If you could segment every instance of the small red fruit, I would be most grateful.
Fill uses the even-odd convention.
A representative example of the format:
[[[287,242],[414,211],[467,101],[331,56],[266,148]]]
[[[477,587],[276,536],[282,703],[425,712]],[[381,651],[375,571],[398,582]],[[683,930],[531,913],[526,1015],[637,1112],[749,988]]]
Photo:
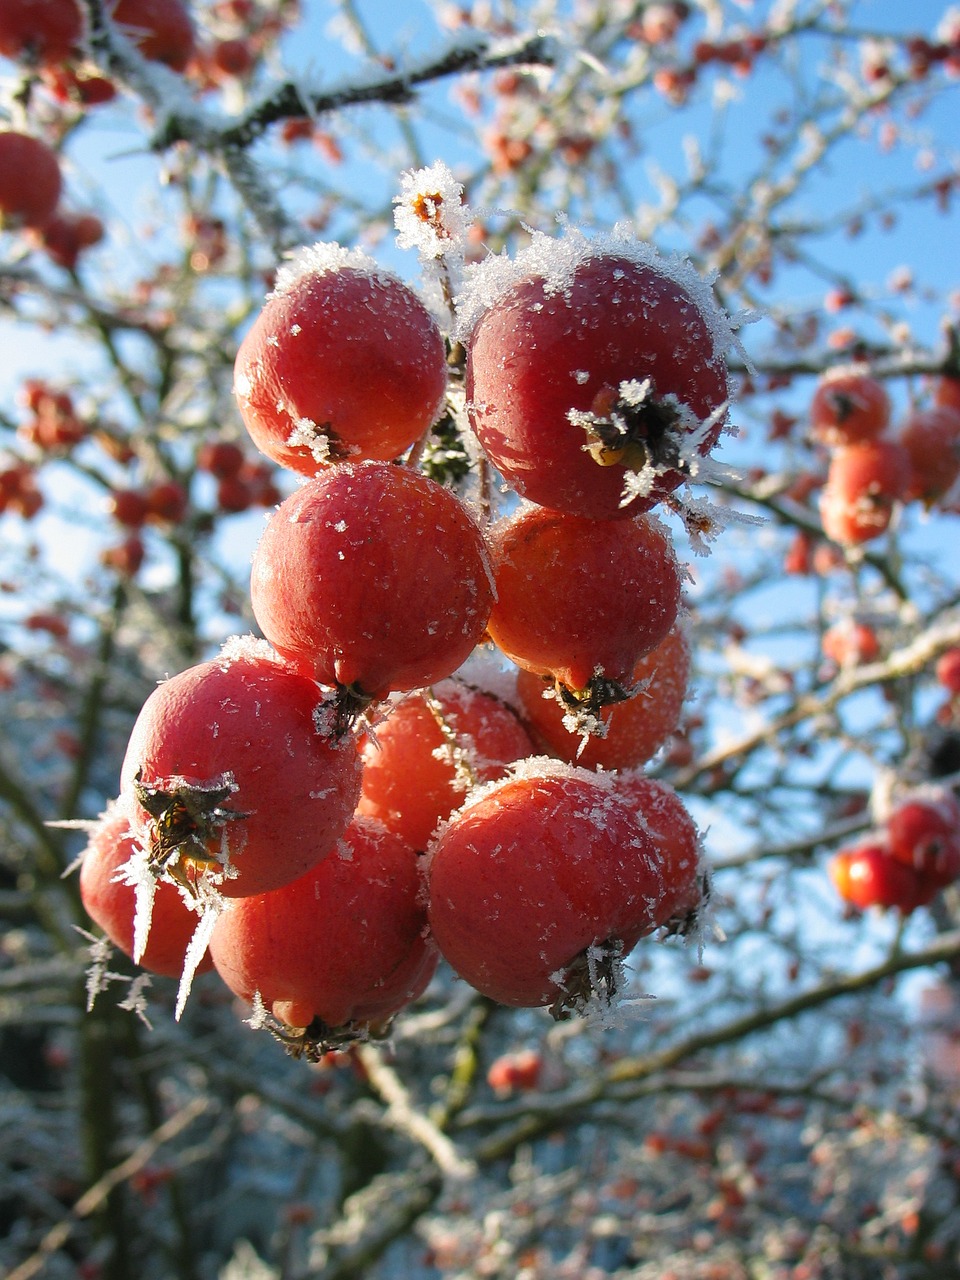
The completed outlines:
[[[128,862],[139,846],[131,831],[129,815],[121,805],[114,805],[101,819],[92,833],[80,867],[79,886],[82,903],[89,916],[121,951],[132,957],[134,948],[135,891],[133,886],[116,877],[121,867]],[[174,978],[181,976],[186,951],[200,918],[184,902],[174,884],[160,883],[154,899],[151,926],[146,946],[139,964],[151,972]],[[212,968],[212,960],[206,955],[198,966],[201,972]]]
[[[938,681],[952,695],[960,695],[960,648],[951,648],[942,654],[936,663],[935,674]]]
[[[216,968],[231,990],[248,1002],[257,994],[283,1026],[278,1030],[294,1053],[315,1057],[336,1044],[359,1036],[367,1023],[382,1023],[424,990],[435,969],[438,957],[427,937],[418,861],[412,849],[398,836],[370,818],[354,818],[332,855],[286,887],[239,900],[220,916],[211,936],[210,951]]]
[[[146,59],[163,63],[175,71],[182,72],[186,69],[195,48],[195,33],[188,8],[179,0],[116,0],[111,13],[113,22],[124,30]]]
[[[68,58],[79,42],[83,32],[83,19],[76,0],[1,0],[0,5],[0,52],[4,57],[30,65],[59,63]]]
[[[824,633],[821,643],[823,655],[843,668],[874,661],[880,655],[880,644],[874,629],[865,624],[847,620],[833,626]]]
[[[30,135],[8,130],[0,133],[0,228],[39,227],[48,221],[53,214],[61,195],[62,181],[59,161],[55,152],[43,141]]]
[[[663,880],[653,837],[620,796],[610,778],[539,758],[525,764],[518,776],[496,783],[453,815],[426,856],[430,928],[442,954],[460,976],[488,997],[506,1005],[529,1007],[549,1005],[557,1018],[584,1009],[595,995],[609,1002],[619,987],[618,963],[657,922],[663,897]]]
[[[815,439],[830,446],[846,445],[876,438],[887,426],[890,416],[890,399],[883,384],[869,374],[848,367],[829,372],[820,382],[813,396],[810,412],[811,433]]]
[[[657,848],[664,885],[664,897],[657,913],[657,923],[686,932],[705,899],[706,877],[701,850],[701,838],[695,823],[676,791],[666,782],[646,776],[638,770],[627,770],[617,775],[614,788],[647,827]]]
[[[439,414],[446,386],[446,358],[440,329],[413,290],[359,251],[348,251],[336,245],[315,245],[278,272],[276,286],[240,347],[235,364],[235,389],[242,418],[257,447],[280,464],[310,477],[331,461],[371,459],[385,461],[395,459],[429,428]]]
[[[676,620],[680,596],[680,570],[666,529],[652,516],[639,516],[627,521],[599,521],[532,506],[496,523],[488,532],[497,596],[490,614],[487,632],[503,653],[526,670],[555,678],[570,693],[600,692],[599,705],[611,701],[610,685],[629,686],[637,661],[664,639]]]
[[[289,496],[270,517],[253,557],[251,597],[254,614],[263,632],[282,656],[319,683],[346,689],[362,703],[389,693],[423,687],[450,675],[464,661],[482,636],[494,597],[485,542],[471,514],[453,493],[407,467],[367,461],[330,467]]]
[[[912,472],[906,493],[907,498],[920,500],[928,504],[934,503],[950,489],[960,475],[960,411],[943,405],[926,410],[915,412],[906,419],[900,432],[900,443],[907,452]]]
[[[187,884],[205,872],[212,872],[223,895],[237,897],[275,888],[299,876],[330,853],[354,811],[359,794],[361,767],[357,744],[351,733],[335,739],[327,728],[320,692],[314,683],[276,659],[262,642],[237,641],[216,659],[194,666],[163,682],[147,699],[133,727],[121,772],[121,792],[136,797],[131,816],[136,834],[146,846],[154,874],[171,873]],[[228,860],[233,872],[222,870]]]
[[[887,844],[872,842],[839,851],[829,863],[829,874],[841,898],[862,910],[875,906],[899,909],[905,916],[931,900],[937,889],[923,880],[917,870],[893,857]]]
[[[150,510],[146,495],[141,490],[122,489],[113,491],[108,502],[108,511],[118,523],[128,528],[138,529],[146,522]]]
[[[887,820],[887,837],[891,856],[943,887],[954,881],[960,874],[960,808],[951,793],[946,793],[935,799],[919,799],[907,801],[894,808]]]
[[[540,237],[516,258],[515,271],[492,303],[487,298],[504,274],[502,260],[491,259],[492,285],[482,267],[477,274],[478,316],[466,316],[467,400],[471,423],[486,454],[508,482],[523,496],[547,507],[594,519],[627,519],[647,510],[692,475],[718,438],[728,390],[724,350],[730,339],[728,325],[707,287],[688,266],[660,258],[644,245],[618,240],[608,245],[594,245],[572,232],[557,242]]]
[[[416,849],[424,850],[437,826],[461,805],[470,786],[501,778],[509,765],[533,753],[533,744],[516,714],[500,699],[453,679],[437,684],[430,694],[412,693],[400,701],[377,727],[363,749],[364,769],[358,812],[378,818]]]
[[[845,545],[857,545],[882,535],[889,525],[896,502],[903,498],[910,478],[910,459],[904,448],[890,440],[871,440],[838,448],[831,458],[826,485],[820,497],[820,512],[825,532],[830,539]]]
[[[218,440],[205,443],[197,452],[197,468],[208,472],[218,479],[224,479],[237,476],[245,464],[246,456],[242,448],[234,442],[226,440]]]
[[[39,229],[38,236],[41,246],[53,262],[67,270],[74,270],[84,250],[98,243],[103,238],[104,230],[101,220],[95,215],[87,213],[80,214],[56,213]]]
[[[585,739],[577,730],[576,717],[556,695],[548,696],[544,679],[522,669],[518,675],[517,690],[528,724],[550,753],[586,768],[625,769],[641,765],[652,758],[678,725],[689,678],[690,652],[685,632],[679,624],[673,628],[659,645],[640,659],[634,668],[630,683],[638,691],[626,700],[600,710],[598,718],[606,728],[605,736],[591,735]],[[574,726],[568,729],[564,717]]]
[[[148,489],[145,496],[147,511],[147,519],[162,524],[170,524],[180,522],[185,515],[188,507],[188,494],[182,485],[175,481],[160,481]]]
[[[499,1096],[508,1096],[515,1092],[526,1092],[534,1090],[538,1087],[543,1069],[543,1057],[537,1050],[529,1049],[501,1055],[492,1062],[487,1072],[487,1083]]]

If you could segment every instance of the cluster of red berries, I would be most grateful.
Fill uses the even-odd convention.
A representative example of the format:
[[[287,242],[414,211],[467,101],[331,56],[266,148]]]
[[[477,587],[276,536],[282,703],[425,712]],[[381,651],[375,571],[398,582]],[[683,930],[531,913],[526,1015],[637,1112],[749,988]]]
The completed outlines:
[[[889,814],[883,827],[855,845],[839,850],[830,861],[828,873],[843,900],[860,909],[875,906],[898,909],[904,916],[932,901],[936,894],[960,878],[960,805],[951,791],[940,789],[914,796],[896,805]]]
[[[681,573],[667,528],[650,510],[705,467],[726,413],[728,323],[693,270],[621,235],[590,241],[572,230],[480,267],[463,297],[457,341],[449,344],[419,295],[360,251],[317,244],[279,269],[274,290],[238,350],[234,383],[243,423],[263,453],[301,476],[300,486],[271,513],[252,560],[251,602],[265,640],[233,639],[219,656],[164,681],[146,701],[128,743],[119,798],[90,840],[80,884],[88,910],[120,947],[162,972],[199,966],[205,945],[222,978],[294,1052],[312,1056],[382,1024],[424,989],[441,954],[473,987],[508,1006],[549,1006],[558,1018],[610,1000],[621,985],[621,961],[645,934],[692,928],[706,892],[698,829],[675,791],[642,769],[677,725],[691,661],[681,614]],[[491,521],[414,464],[462,377],[468,422],[486,459],[525,501]],[[501,655],[485,688],[459,670],[478,647]],[[228,477],[242,453],[215,446],[204,464]]]
[[[898,503],[919,501],[930,507],[943,502],[960,475],[960,380],[944,376],[936,381],[932,406],[910,412],[895,435],[888,432],[892,408],[885,386],[861,366],[844,366],[831,371],[820,381],[811,403],[810,427],[813,438],[831,449],[826,483],[820,498],[820,512],[825,534],[835,542],[852,547],[880,537],[887,530]]]

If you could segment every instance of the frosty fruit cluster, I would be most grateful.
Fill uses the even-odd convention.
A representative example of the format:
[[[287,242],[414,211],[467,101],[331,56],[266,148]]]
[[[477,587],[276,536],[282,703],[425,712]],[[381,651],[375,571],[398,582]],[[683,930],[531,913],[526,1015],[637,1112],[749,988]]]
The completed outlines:
[[[653,509],[664,502],[702,529],[704,505],[678,493],[706,469],[726,419],[729,323],[689,264],[664,258],[623,232],[591,240],[571,228],[459,272],[455,231],[463,207],[424,187],[406,190],[406,217],[421,220],[452,320],[442,327],[423,296],[360,251],[316,244],[287,262],[237,353],[234,384],[240,415],[258,448],[299,480],[269,518],[252,560],[251,605],[263,638],[236,637],[215,657],[162,682],[146,701],[129,739],[118,798],[90,837],[80,883],[87,909],[116,945],[156,972],[181,976],[181,1007],[194,972],[210,965],[292,1051],[310,1056],[377,1030],[427,987],[440,957],[477,990],[506,1005],[550,1008],[557,1018],[611,1003],[623,985],[623,960],[645,935],[690,931],[702,908],[707,885],[697,827],[673,788],[643,771],[678,725],[691,665],[678,564],[669,530]],[[442,435],[467,461],[456,481],[428,475],[431,443]]]

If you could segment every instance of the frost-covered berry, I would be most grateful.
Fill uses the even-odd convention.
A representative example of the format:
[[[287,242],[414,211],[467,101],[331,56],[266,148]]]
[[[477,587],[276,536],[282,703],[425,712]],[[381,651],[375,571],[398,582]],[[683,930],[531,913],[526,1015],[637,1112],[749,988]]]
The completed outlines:
[[[234,387],[241,415],[254,444],[280,464],[310,477],[328,464],[347,460],[394,460],[427,430],[439,415],[446,387],[446,355],[440,329],[416,293],[362,252],[322,243],[302,251],[292,263],[279,269],[275,288],[239,348],[235,364]]]

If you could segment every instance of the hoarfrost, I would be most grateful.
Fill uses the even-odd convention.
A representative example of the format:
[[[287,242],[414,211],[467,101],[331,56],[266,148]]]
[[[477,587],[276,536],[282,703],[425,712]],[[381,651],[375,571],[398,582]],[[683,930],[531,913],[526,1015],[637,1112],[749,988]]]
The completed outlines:
[[[197,969],[206,952],[213,929],[220,915],[226,906],[226,901],[218,891],[209,886],[201,878],[200,883],[201,904],[202,908],[199,920],[186,951],[177,996],[175,1012],[175,1020],[179,1021],[190,993]]]
[[[736,336],[736,330],[755,317],[745,312],[730,317],[718,304],[712,287],[717,275],[701,276],[686,257],[661,254],[653,245],[638,238],[634,226],[621,221],[608,233],[589,238],[579,229],[561,220],[562,234],[557,237],[533,230],[530,242],[511,259],[506,252],[492,256],[466,268],[464,285],[456,300],[458,319],[457,337],[466,342],[483,313],[502,299],[524,278],[541,278],[546,296],[567,291],[580,265],[592,258],[603,255],[621,257],[638,266],[645,266],[670,279],[692,300],[709,328],[713,341],[714,357],[735,348],[749,367],[750,363]]]
[[[118,1003],[118,1007],[123,1010],[133,1012],[151,1031],[153,1027],[147,1014],[147,1003],[146,994],[153,983],[149,974],[140,974],[134,978],[130,985],[130,989],[126,999]]]
[[[273,1021],[271,1012],[267,1009],[260,992],[255,990],[252,998],[250,1016],[244,1020],[247,1025],[256,1030],[271,1026]]]
[[[280,297],[294,290],[305,277],[322,275],[346,269],[360,272],[376,280],[394,280],[394,275],[382,268],[367,252],[358,248],[347,248],[335,242],[317,242],[309,246],[302,246],[294,252],[290,260],[278,267],[274,288],[269,297]]]
[[[260,662],[269,661],[281,665],[281,659],[265,639],[256,636],[251,633],[241,635],[234,635],[227,638],[221,646],[217,659],[224,671],[236,661],[251,661]]]
[[[449,268],[463,261],[466,234],[473,217],[464,201],[464,187],[442,161],[428,167],[409,171],[402,174],[400,194],[395,198],[394,217],[399,248],[415,248],[423,262],[444,259]]]
[[[304,448],[308,450],[319,467],[331,461],[329,437],[321,426],[307,416],[293,418],[294,425],[285,442],[290,448]]]

